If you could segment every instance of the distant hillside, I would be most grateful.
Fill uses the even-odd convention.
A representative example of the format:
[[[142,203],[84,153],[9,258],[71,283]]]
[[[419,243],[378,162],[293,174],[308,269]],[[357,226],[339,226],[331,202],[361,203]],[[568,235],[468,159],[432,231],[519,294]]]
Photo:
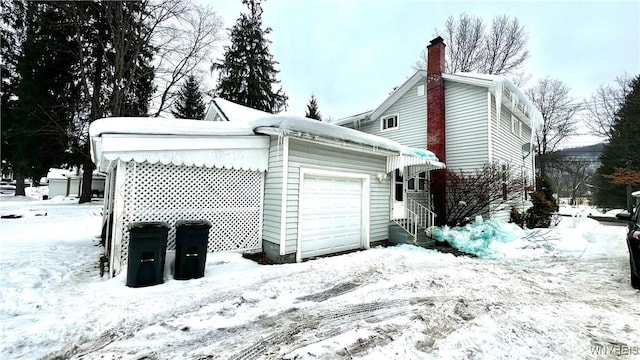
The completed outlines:
[[[602,153],[605,144],[602,143],[592,145],[579,147],[569,148],[557,151],[554,153],[555,155],[567,158],[579,158],[584,160],[599,161],[600,154]]]

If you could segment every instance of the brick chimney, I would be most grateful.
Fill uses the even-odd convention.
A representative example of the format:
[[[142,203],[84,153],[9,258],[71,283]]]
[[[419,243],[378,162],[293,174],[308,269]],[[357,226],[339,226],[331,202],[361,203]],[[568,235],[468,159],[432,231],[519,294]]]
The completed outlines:
[[[446,162],[445,115],[445,104],[444,81],[442,74],[445,70],[445,47],[444,40],[439,36],[431,41],[427,48],[427,72],[426,87],[427,109],[427,149],[433,152],[441,162]],[[445,221],[446,207],[446,170],[435,170],[431,172],[431,193],[433,196],[433,206],[434,210],[437,215],[436,222],[437,225],[444,225]]]

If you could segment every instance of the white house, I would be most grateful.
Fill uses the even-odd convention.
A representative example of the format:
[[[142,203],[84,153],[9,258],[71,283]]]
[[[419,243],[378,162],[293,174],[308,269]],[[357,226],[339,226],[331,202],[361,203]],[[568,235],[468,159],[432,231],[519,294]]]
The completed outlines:
[[[541,114],[520,90],[507,77],[470,73],[445,74],[445,44],[439,36],[428,47],[427,71],[416,72],[384,101],[373,110],[334,121],[335,124],[352,128],[371,134],[394,140],[412,147],[428,149],[447,165],[447,169],[471,172],[480,168],[485,163],[498,162],[521,172],[529,186],[535,183],[534,156],[529,155],[533,141],[534,130],[541,118]],[[437,179],[442,173],[437,171],[432,173],[431,183],[425,178],[428,174],[406,176],[396,173],[393,180],[396,185],[393,190],[395,214],[403,217],[409,200],[417,198],[426,199],[426,206],[433,207],[439,215],[445,213],[445,182]],[[490,211],[495,218],[508,219],[510,204],[498,204]],[[433,200],[422,191],[430,187]],[[431,185],[419,186],[423,181]]]
[[[389,175],[398,169],[424,172],[445,167],[431,152],[405,146],[395,141],[351,129],[304,118],[281,115],[239,120],[247,110],[223,114],[217,109],[210,112],[215,121],[139,118],[109,118],[97,120],[90,127],[92,157],[100,172],[107,174],[103,231],[112,275],[117,274],[126,263],[129,238],[128,223],[160,220],[174,225],[177,220],[207,220],[213,224],[209,232],[208,252],[224,251],[263,252],[274,262],[291,262],[322,255],[356,249],[366,249],[373,243],[389,239],[391,184]],[[172,225],[168,237],[168,249],[175,249],[175,229]],[[423,218],[434,221],[426,208]]]

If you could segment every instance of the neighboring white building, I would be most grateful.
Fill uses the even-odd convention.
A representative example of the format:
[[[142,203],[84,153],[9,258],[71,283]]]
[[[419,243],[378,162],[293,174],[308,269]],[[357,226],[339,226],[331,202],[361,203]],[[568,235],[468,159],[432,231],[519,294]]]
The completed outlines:
[[[82,171],[67,169],[50,168],[45,181],[48,185],[48,195],[50,199],[57,196],[80,196],[82,188]],[[103,196],[105,188],[105,176],[94,172],[92,182],[92,196]]]

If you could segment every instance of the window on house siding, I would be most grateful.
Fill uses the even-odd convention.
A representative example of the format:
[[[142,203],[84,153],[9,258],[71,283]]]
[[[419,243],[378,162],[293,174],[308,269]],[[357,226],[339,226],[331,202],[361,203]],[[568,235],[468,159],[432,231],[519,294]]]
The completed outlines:
[[[396,113],[395,115],[385,116],[381,118],[381,130],[387,130],[391,129],[396,128],[399,126],[398,116]]]
[[[522,139],[523,133],[523,123],[521,122],[519,122],[519,137],[521,137]]]
[[[408,180],[407,186],[408,190],[415,191],[424,191],[426,188],[426,172],[421,172],[415,177]],[[417,182],[417,189],[416,186],[416,180]]]
[[[395,172],[394,180],[395,190],[395,200],[399,202],[403,201],[403,177],[400,173],[399,169],[396,169]]]
[[[511,131],[513,134],[517,134],[517,130],[518,122],[516,118],[512,115],[511,116]]]

